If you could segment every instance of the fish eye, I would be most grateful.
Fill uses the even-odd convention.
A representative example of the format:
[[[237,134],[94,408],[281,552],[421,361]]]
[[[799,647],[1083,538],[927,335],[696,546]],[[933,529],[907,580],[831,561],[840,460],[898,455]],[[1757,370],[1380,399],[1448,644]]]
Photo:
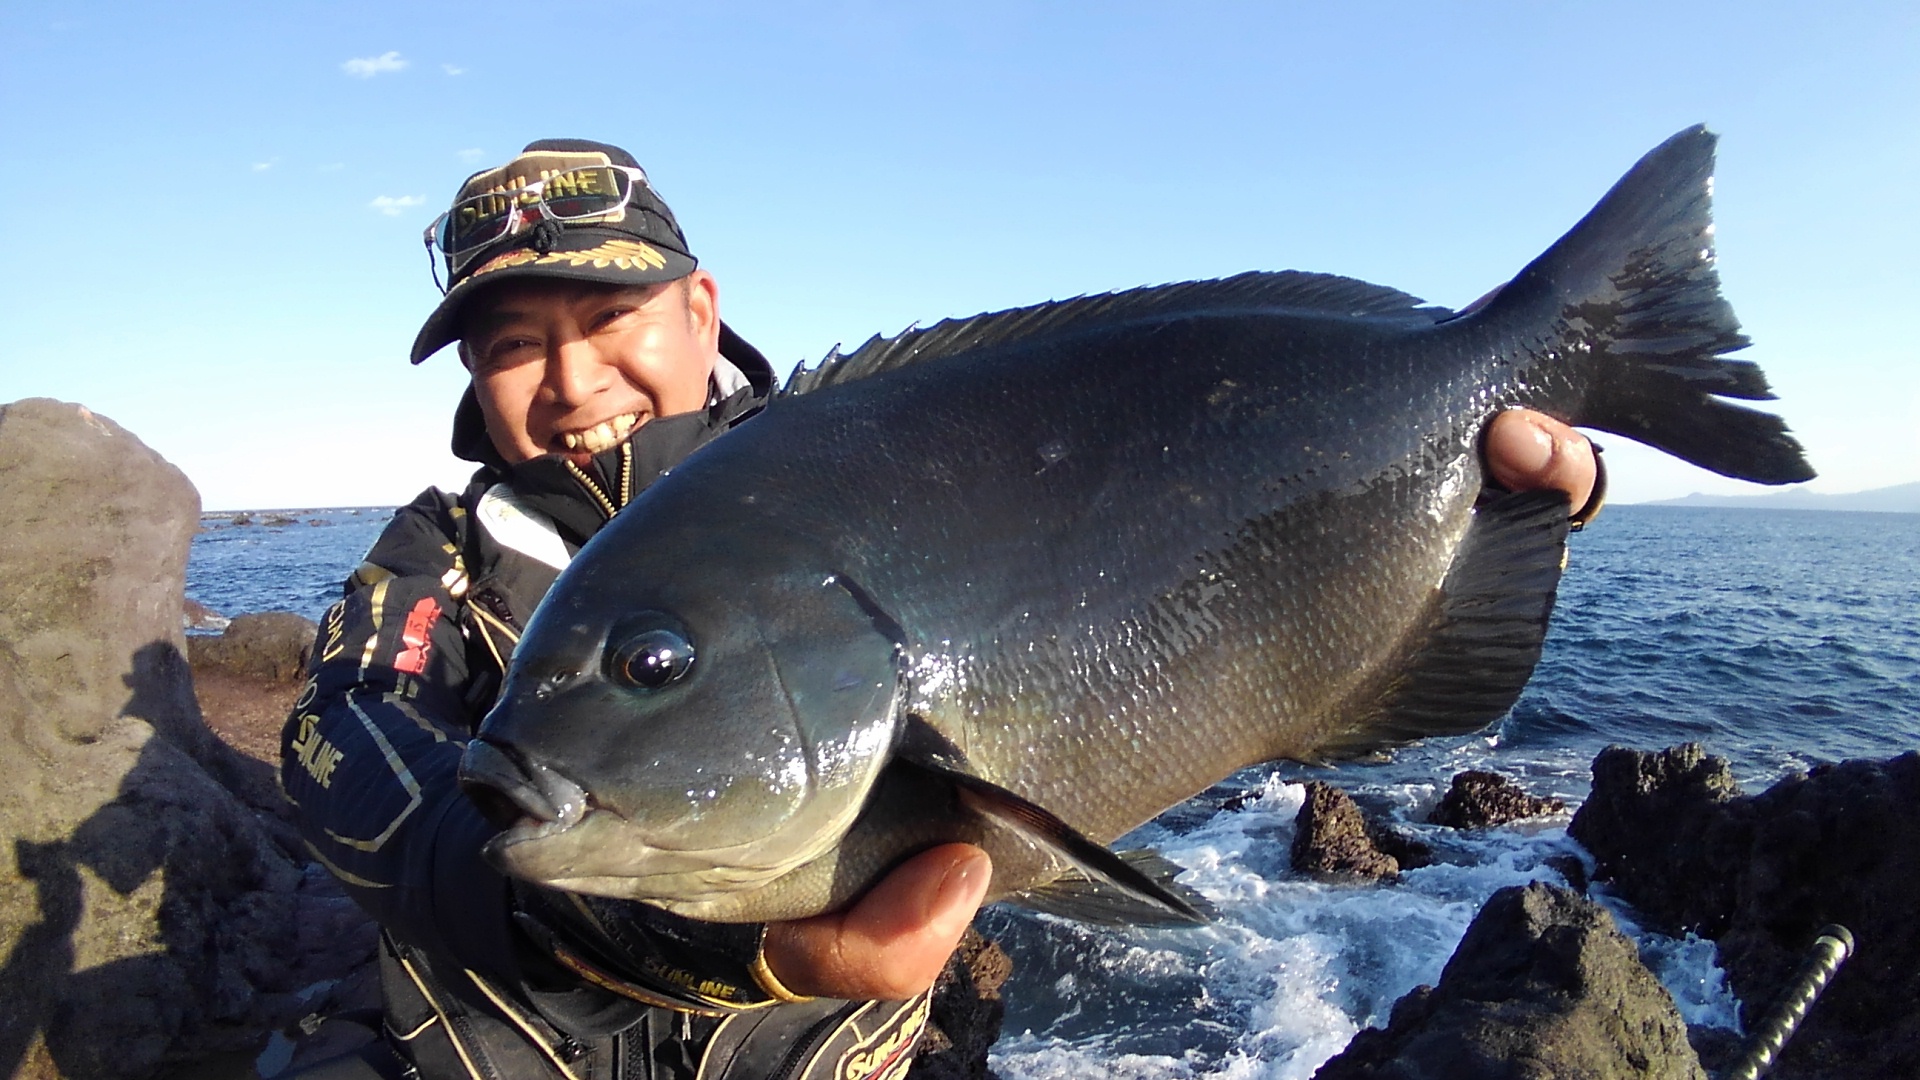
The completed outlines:
[[[637,689],[657,690],[685,677],[692,667],[695,655],[693,646],[682,633],[670,628],[656,626],[635,632],[607,654],[608,675],[615,681]]]

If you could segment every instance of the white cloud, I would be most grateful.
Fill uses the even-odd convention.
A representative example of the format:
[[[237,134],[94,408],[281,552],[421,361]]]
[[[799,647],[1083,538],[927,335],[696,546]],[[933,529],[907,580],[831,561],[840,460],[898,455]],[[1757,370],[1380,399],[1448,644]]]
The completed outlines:
[[[401,71],[409,65],[397,51],[389,51],[376,57],[354,58],[344,62],[341,69],[349,75],[360,78],[371,78],[380,74]]]
[[[466,69],[449,63],[443,63],[441,66],[445,74],[449,76],[457,76],[465,73]]]
[[[345,166],[344,162],[333,162],[319,166],[319,171],[324,172],[335,172],[343,170]]]
[[[371,208],[387,216],[398,216],[406,209],[423,205],[425,201],[423,196],[412,195],[397,197],[382,195],[373,199],[369,204]]]
[[[460,160],[464,163],[471,164],[479,162],[485,154],[480,148],[469,148],[460,150],[457,155]]]
[[[255,162],[250,165],[253,172],[264,172],[269,170],[281,159],[277,156],[266,161]]]

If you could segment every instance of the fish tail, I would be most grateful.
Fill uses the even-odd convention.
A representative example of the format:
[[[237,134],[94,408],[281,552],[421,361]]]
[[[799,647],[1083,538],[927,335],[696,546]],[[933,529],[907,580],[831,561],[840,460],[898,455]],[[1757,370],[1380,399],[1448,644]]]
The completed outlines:
[[[1469,319],[1485,324],[1555,328],[1543,349],[1553,362],[1528,380],[1532,388],[1520,401],[1576,425],[1612,432],[1660,449],[1722,475],[1767,484],[1793,483],[1814,477],[1801,447],[1778,416],[1725,400],[1771,400],[1774,396],[1758,364],[1726,357],[1749,344],[1719,286],[1710,213],[1716,136],[1697,125],[1675,135],[1641,159],[1583,219]]]

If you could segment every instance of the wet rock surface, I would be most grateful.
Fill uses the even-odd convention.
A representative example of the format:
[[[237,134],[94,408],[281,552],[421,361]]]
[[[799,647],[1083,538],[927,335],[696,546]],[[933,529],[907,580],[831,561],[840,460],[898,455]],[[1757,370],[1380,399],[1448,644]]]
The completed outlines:
[[[1486,828],[1562,811],[1565,804],[1558,799],[1544,799],[1530,795],[1509,779],[1496,773],[1480,770],[1466,770],[1454,776],[1448,791],[1428,817],[1429,823],[1459,829]]]
[[[995,1075],[988,1066],[987,1053],[1000,1034],[1005,1011],[1000,991],[1011,972],[1011,960],[997,944],[970,928],[937,984],[932,1003],[930,1027],[917,1051],[909,1075],[914,1080],[991,1080]]]
[[[1608,749],[1594,763],[1594,790],[1569,829],[1596,856],[1600,874],[1641,910],[1674,929],[1694,929],[1717,940],[1720,963],[1752,1024],[1789,979],[1821,927],[1832,922],[1852,931],[1858,948],[1799,1029],[1772,1075],[1785,1079],[1920,1075],[1920,922],[1912,889],[1920,877],[1920,753],[1879,761],[1850,761],[1788,776],[1758,796],[1741,796],[1724,762],[1691,744],[1656,753]]]
[[[1422,842],[1395,829],[1371,815],[1342,790],[1317,780],[1306,784],[1306,799],[1296,819],[1296,829],[1290,852],[1292,869],[1331,881],[1351,883],[1392,878],[1400,872],[1433,864],[1432,850]]]
[[[1360,881],[1390,878],[1401,872],[1400,860],[1380,849],[1360,809],[1346,793],[1324,782],[1312,781],[1306,784],[1306,798],[1298,815],[1290,853],[1292,867],[1296,871],[1335,881]]]
[[[1593,760],[1593,789],[1570,823],[1569,833],[1596,858],[1598,879],[1615,883],[1640,911],[1668,930],[1718,937],[1733,910],[1733,882],[1725,873],[1699,880],[1707,852],[1719,852],[1718,860],[1731,863],[1737,850],[1744,859],[1744,811],[1728,808],[1739,792],[1726,760],[1708,755],[1698,744],[1688,744],[1656,754],[1609,747]]]
[[[1705,1080],[1706,1075],[1688,1042],[1686,1028],[1671,998],[1639,960],[1636,949],[1599,905],[1558,887],[1537,882],[1496,892],[1473,922],[1435,987],[1419,987],[1395,1004],[1387,1029],[1366,1029],[1316,1073],[1316,1080],[1512,1080],[1570,1077]]]

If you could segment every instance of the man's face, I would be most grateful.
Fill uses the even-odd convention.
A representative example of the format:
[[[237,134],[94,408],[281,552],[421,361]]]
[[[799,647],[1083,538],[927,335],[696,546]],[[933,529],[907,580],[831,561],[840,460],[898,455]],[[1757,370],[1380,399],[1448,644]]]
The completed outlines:
[[[681,281],[639,286],[609,286],[559,280],[526,279],[501,283],[468,301],[461,314],[461,356],[469,368],[491,442],[508,462],[517,463],[553,453],[582,464],[652,419],[705,407],[718,338],[717,285],[706,271],[696,271]]]

